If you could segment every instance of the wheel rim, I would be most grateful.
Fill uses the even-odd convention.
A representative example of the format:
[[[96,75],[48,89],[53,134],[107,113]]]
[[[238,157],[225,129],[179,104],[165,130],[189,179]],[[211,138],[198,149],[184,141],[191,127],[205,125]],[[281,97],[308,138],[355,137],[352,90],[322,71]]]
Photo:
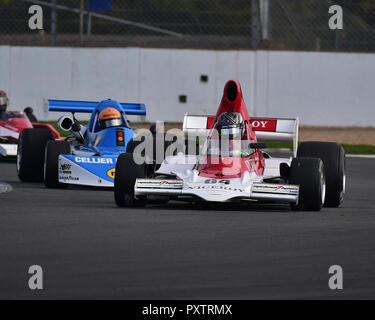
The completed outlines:
[[[45,182],[46,180],[46,157],[45,155],[45,159],[43,167],[43,176]]]
[[[22,148],[21,150],[21,145],[20,143],[18,147],[17,158],[17,163],[16,168],[17,166],[17,172],[21,171],[20,170],[21,164],[21,154]]]
[[[323,172],[321,174],[321,196],[322,204],[326,203],[325,202],[326,192],[326,185],[325,178]]]
[[[342,193],[345,194],[346,190],[346,175],[344,172],[343,179],[343,188]]]

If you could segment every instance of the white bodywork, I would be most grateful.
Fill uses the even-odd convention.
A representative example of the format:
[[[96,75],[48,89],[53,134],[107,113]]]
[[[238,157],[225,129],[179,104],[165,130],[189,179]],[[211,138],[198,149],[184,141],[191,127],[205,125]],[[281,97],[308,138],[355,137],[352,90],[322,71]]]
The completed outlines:
[[[80,166],[73,161],[68,158],[64,155],[60,155],[59,158],[58,171],[59,169],[59,183],[89,186],[102,187],[113,187],[114,183],[105,179],[99,177],[93,173]],[[95,154],[91,151],[88,151],[72,149],[72,155],[76,156],[89,157],[93,156]]]
[[[1,125],[0,128],[0,136],[3,137],[11,137],[15,139],[18,139],[19,137],[19,133],[17,132],[17,128],[15,128],[6,123],[5,126]],[[8,127],[8,128],[6,127],[7,125]]]
[[[9,157],[9,156],[13,157],[17,156],[17,148],[18,148],[17,144],[0,144],[0,155],[4,157]]]
[[[15,156],[17,156],[17,144],[0,143],[0,155],[4,157]],[[0,126],[0,137],[11,137],[15,139],[19,139],[19,134],[16,130],[16,128],[7,128],[4,126]]]
[[[226,179],[212,179],[205,177],[201,177],[195,167],[198,161],[198,156],[181,154],[168,158],[163,162],[154,179],[137,179],[135,185],[135,197],[151,195],[165,195],[178,198],[191,197],[197,197],[207,201],[223,202],[236,200],[271,201],[275,202],[298,203],[299,186],[275,183],[266,183],[267,179],[280,178],[280,163],[291,164],[292,158],[265,158],[265,168],[262,175],[258,176],[253,172],[245,171],[240,178]],[[288,141],[293,142],[293,153],[296,157],[298,138],[298,119],[266,118],[251,118],[252,126],[258,139],[265,141]],[[185,136],[185,141],[197,141],[197,137],[206,141],[213,125],[214,116],[185,114],[183,129]],[[166,176],[174,178],[165,179]]]
[[[291,159],[265,159],[266,169],[263,176],[258,176],[252,172],[244,172],[240,178],[228,179],[213,179],[199,176],[198,171],[193,168],[198,160],[197,156],[188,155],[186,156],[181,153],[177,156],[167,157],[156,174],[160,176],[153,179],[137,179],[135,185],[135,196],[156,195],[171,196],[179,198],[192,197],[197,197],[206,201],[223,202],[230,201],[236,199],[243,200],[287,202],[288,203],[298,203],[298,198],[299,186],[273,183],[263,183],[264,178],[280,177],[279,167],[280,163],[286,163],[290,164]],[[173,178],[165,179],[165,176],[173,176]]]
[[[108,181],[99,177],[78,165],[72,161],[68,159],[61,154],[59,157],[59,182],[61,183],[70,184],[91,186],[100,187],[112,187],[114,186],[113,182]],[[65,170],[62,169],[65,168]]]

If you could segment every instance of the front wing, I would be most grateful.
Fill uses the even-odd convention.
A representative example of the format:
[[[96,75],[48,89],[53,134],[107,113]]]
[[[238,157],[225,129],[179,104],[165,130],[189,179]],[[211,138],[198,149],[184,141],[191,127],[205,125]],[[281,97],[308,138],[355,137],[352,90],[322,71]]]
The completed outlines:
[[[221,202],[225,202],[237,199],[244,200],[287,203],[298,203],[299,189],[299,185],[275,184],[255,182],[243,187],[235,187],[228,185],[220,185],[220,183],[207,184],[203,183],[186,183],[182,180],[169,180],[147,179],[137,179],[135,185],[135,196],[157,195],[181,198],[192,197],[197,197],[206,201]]]
[[[102,187],[114,187],[114,178],[117,156],[87,156],[65,155],[60,155],[59,158],[58,170],[59,182],[62,183],[80,185]]]
[[[17,156],[17,144],[0,143],[0,155],[4,157],[13,157]]]

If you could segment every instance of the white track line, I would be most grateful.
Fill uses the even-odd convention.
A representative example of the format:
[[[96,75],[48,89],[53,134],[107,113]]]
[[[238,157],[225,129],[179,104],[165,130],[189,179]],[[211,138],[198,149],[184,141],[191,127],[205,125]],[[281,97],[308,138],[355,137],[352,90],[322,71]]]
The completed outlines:
[[[353,158],[360,158],[375,159],[375,155],[357,154],[346,154],[346,157]]]
[[[9,192],[13,190],[12,186],[8,184],[4,183],[1,183],[0,181],[0,194],[3,193]]]

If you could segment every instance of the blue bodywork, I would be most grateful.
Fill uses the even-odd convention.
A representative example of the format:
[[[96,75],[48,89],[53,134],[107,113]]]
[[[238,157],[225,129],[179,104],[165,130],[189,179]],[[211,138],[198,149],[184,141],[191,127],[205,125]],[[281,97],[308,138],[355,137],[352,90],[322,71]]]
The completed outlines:
[[[91,113],[91,117],[88,125],[82,130],[84,133],[84,144],[72,148],[73,155],[60,155],[85,170],[84,175],[88,172],[95,176],[93,180],[96,178],[106,180],[106,183],[114,183],[114,171],[116,164],[117,158],[121,153],[125,153],[128,143],[135,135],[134,131],[129,127],[127,115],[146,115],[146,108],[144,104],[120,103],[114,100],[104,100],[100,102],[53,100],[48,100],[49,106],[49,111],[67,112],[76,113]],[[122,114],[123,126],[101,129],[99,123],[99,115],[105,108],[114,108]],[[88,180],[81,179],[78,175],[66,180],[76,181],[72,179],[77,179],[82,182]],[[59,175],[65,174],[67,170],[59,167]],[[122,142],[118,140],[119,135],[124,138]],[[97,185],[91,182],[89,183],[83,183],[81,184]]]

